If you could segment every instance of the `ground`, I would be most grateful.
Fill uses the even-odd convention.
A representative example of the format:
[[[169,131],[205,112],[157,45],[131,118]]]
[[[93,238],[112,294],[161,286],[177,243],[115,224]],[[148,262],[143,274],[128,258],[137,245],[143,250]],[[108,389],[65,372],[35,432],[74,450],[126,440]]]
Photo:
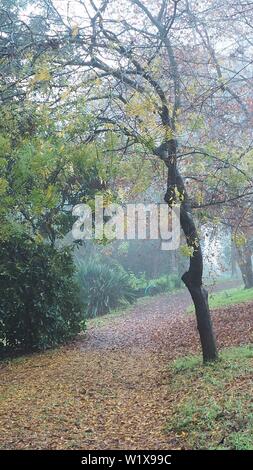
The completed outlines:
[[[185,438],[189,435],[184,428],[178,430],[175,421],[175,411],[181,401],[180,413],[192,391],[188,387],[193,386],[198,400],[198,388],[204,398],[202,369],[194,370],[193,374],[179,375],[180,386],[175,386],[175,379],[181,366],[177,362],[171,367],[173,359],[200,353],[198,336],[194,315],[185,314],[191,300],[186,290],[176,294],[159,296],[143,300],[129,309],[125,313],[90,322],[87,333],[71,345],[40,354],[5,362],[0,366],[2,379],[0,389],[1,425],[0,448],[6,449],[151,449],[186,448],[195,444]],[[253,303],[249,302],[221,310],[214,310],[212,315],[219,348],[247,344],[252,340],[253,326],[252,317]],[[240,376],[240,387],[250,387],[247,373],[244,379]],[[192,377],[202,381],[200,385],[192,384]],[[199,414],[191,410],[193,422]]]

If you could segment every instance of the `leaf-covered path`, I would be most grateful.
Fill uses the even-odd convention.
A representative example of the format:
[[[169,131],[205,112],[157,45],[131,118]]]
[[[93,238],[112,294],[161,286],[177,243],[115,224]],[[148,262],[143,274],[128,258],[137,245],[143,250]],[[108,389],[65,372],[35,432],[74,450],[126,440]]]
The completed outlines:
[[[166,295],[145,300],[118,317],[102,319],[100,323],[92,322],[85,336],[70,346],[16,360],[0,365],[1,379],[0,395],[1,423],[0,447],[7,449],[145,449],[163,449],[176,447],[176,436],[165,432],[166,421],[178,396],[169,392],[173,378],[168,367],[169,361],[175,357],[199,351],[198,338],[194,316],[185,315],[185,311],[190,302],[187,291],[170,296]],[[252,303],[213,312],[213,318],[219,347],[247,343],[252,339],[253,326],[252,317]]]

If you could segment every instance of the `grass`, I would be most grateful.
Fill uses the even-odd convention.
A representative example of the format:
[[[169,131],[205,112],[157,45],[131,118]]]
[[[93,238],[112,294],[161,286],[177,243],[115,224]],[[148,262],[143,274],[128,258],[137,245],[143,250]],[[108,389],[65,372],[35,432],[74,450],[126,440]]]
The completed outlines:
[[[224,307],[245,302],[248,302],[253,300],[253,288],[249,289],[246,289],[242,287],[238,287],[240,288],[234,288],[211,294],[209,298],[209,303],[211,308],[217,308]]]
[[[242,346],[224,350],[221,354],[221,358],[218,362],[203,366],[199,357],[193,356],[177,359],[170,367],[173,384],[170,392],[177,397],[176,404],[168,420],[167,431],[175,433],[178,444],[187,449],[230,450],[253,450],[253,412],[252,389],[253,359],[253,346]]]
[[[239,288],[235,288],[227,289],[223,291],[215,293],[211,293],[209,296],[209,305],[211,309],[224,308],[241,303],[253,301],[253,288],[249,289],[245,289],[244,287],[240,286]],[[187,310],[188,313],[192,313],[194,309],[191,305]]]

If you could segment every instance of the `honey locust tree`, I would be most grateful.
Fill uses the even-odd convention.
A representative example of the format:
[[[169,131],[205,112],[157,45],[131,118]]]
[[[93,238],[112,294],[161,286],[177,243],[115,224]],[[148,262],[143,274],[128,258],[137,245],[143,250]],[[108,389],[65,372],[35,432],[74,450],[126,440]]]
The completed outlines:
[[[196,163],[208,169],[209,175],[236,165],[224,148],[214,144],[215,139],[220,140],[221,136],[215,133],[224,117],[223,106],[229,104],[230,108],[235,104],[243,110],[242,93],[238,77],[242,78],[241,70],[247,69],[248,62],[231,70],[220,61],[220,40],[212,40],[218,34],[225,43],[237,34],[230,28],[226,34],[224,26],[232,23],[232,18],[238,18],[238,12],[235,2],[208,1],[202,6],[196,1],[175,1],[161,0],[154,5],[148,0],[116,1],[112,0],[60,2],[56,0],[42,0],[36,3],[32,12],[26,11],[26,21],[32,33],[30,42],[25,49],[19,48],[19,52],[22,56],[22,65],[27,71],[24,81],[16,86],[16,93],[33,88],[34,101],[38,98],[37,87],[47,88],[45,99],[50,110],[59,109],[67,102],[70,107],[78,100],[96,116],[91,126],[79,128],[79,142],[85,146],[88,142],[101,142],[113,132],[116,144],[113,150],[128,160],[136,150],[145,157],[158,157],[167,170],[165,201],[171,206],[177,202],[181,202],[180,217],[181,225],[186,238],[190,260],[189,268],[182,278],[191,294],[195,307],[204,360],[216,360],[217,353],[208,304],[207,292],[202,286],[203,260],[199,235],[193,216],[192,192],[200,189],[199,180],[192,176],[190,187],[185,178],[188,156]],[[219,192],[220,203],[225,199],[210,180],[208,193],[212,201]],[[228,122],[224,134],[228,141],[234,133]],[[236,123],[236,110],[227,118]],[[211,118],[215,112],[220,117],[215,121]],[[249,26],[245,24],[240,26],[244,32]],[[31,17],[37,21],[35,27],[31,22]],[[39,27],[43,18],[43,28]],[[76,112],[82,114],[80,107]]]
[[[51,31],[58,31],[49,39],[55,41],[61,51],[50,58],[47,66],[53,80],[57,81],[62,70],[69,76],[68,92],[74,89],[84,96],[96,112],[97,124],[94,129],[94,136],[107,131],[106,127],[113,126],[114,131],[122,136],[126,148],[134,144],[141,145],[150,154],[159,158],[167,168],[167,186],[165,200],[171,207],[180,200],[180,220],[189,250],[190,260],[189,268],[182,278],[190,293],[194,302],[204,361],[211,361],[217,359],[217,352],[208,303],[208,295],[202,284],[203,260],[199,236],[194,220],[190,201],[177,159],[178,148],[177,129],[178,115],[181,108],[181,77],[177,57],[177,32],[173,38],[172,30],[183,13],[177,10],[178,2],[161,1],[155,7],[147,2],[136,1],[125,2],[103,1],[98,4],[92,2],[75,2],[75,8],[66,10],[56,2],[44,1],[44,7],[50,11],[52,24]]]

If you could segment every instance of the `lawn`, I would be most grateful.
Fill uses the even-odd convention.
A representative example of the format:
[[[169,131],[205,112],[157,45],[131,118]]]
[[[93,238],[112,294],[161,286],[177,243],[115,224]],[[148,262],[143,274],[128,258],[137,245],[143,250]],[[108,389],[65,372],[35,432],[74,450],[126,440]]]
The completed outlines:
[[[176,359],[170,367],[170,371],[173,378],[171,393],[178,398],[168,419],[167,432],[176,434],[176,442],[187,449],[220,449],[253,450],[253,412],[252,389],[253,359],[253,346],[242,346],[225,349],[221,354],[221,360],[216,363],[204,366],[201,364],[201,360],[197,355]]]
[[[253,288],[249,289],[245,289],[245,288],[240,286],[239,288],[233,288],[229,289],[219,292],[215,293],[211,293],[209,297],[209,302],[210,308],[217,308],[224,307],[241,303],[248,302],[253,300]]]
[[[241,287],[227,289],[219,292],[209,293],[209,305],[211,309],[225,308],[229,306],[247,302],[253,301],[253,288],[249,289],[245,289],[244,287],[240,286]],[[194,307],[191,305],[187,310],[188,314],[194,311]]]

